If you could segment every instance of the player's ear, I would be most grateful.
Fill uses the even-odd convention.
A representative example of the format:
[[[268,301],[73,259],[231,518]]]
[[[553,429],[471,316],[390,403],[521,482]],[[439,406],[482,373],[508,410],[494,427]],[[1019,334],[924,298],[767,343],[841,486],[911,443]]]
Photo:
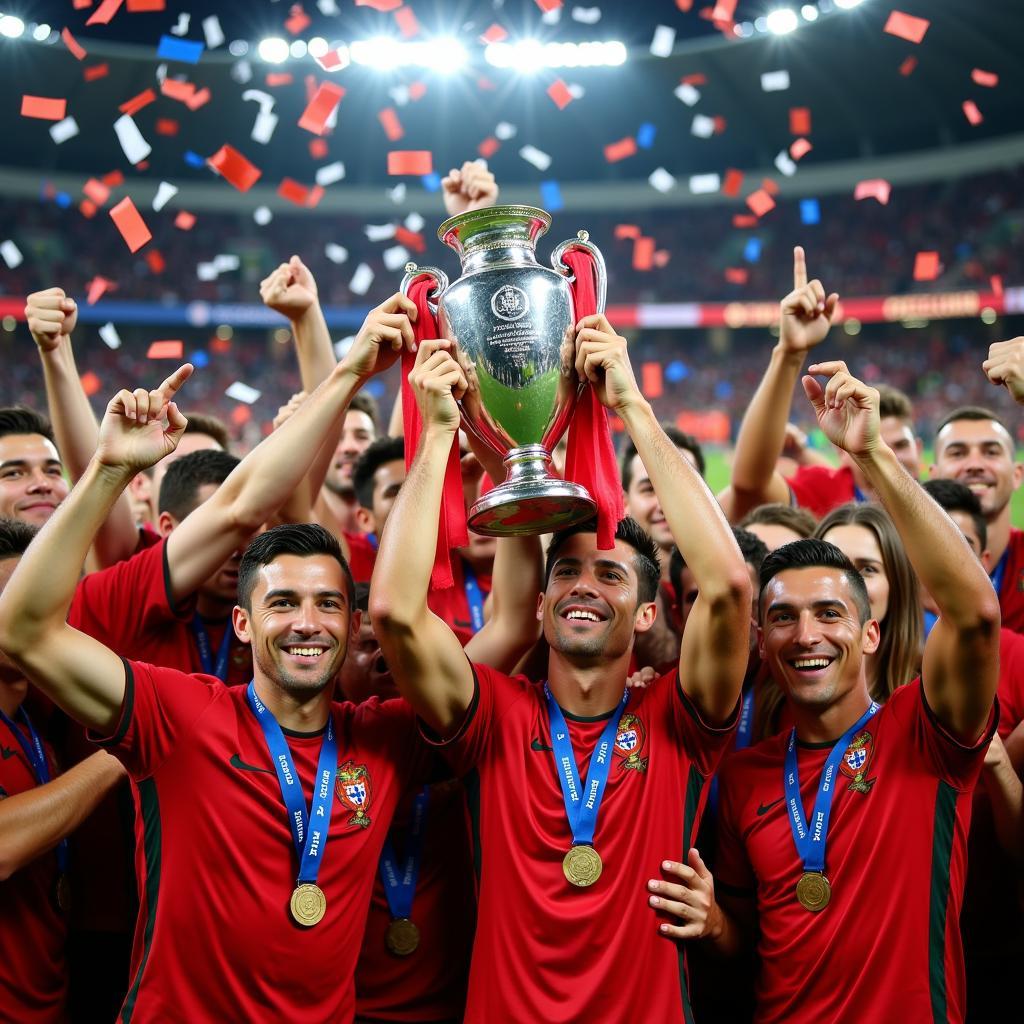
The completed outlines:
[[[239,640],[245,643],[251,643],[250,622],[250,616],[248,611],[242,606],[237,605],[233,608],[232,615],[232,623],[235,633]]]
[[[653,601],[649,602],[641,602],[638,606],[634,621],[634,632],[641,633],[648,631],[654,624],[658,615],[657,603]]]

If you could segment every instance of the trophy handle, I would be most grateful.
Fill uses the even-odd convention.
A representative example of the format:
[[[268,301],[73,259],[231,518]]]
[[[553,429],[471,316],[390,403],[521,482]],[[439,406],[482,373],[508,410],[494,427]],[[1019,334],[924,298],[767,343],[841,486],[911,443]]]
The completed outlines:
[[[438,310],[438,301],[449,285],[449,280],[444,271],[433,267],[420,267],[414,262],[408,262],[405,267],[405,274],[398,288],[403,295],[408,296],[409,287],[416,278],[425,275],[434,279],[434,286],[428,294],[428,307],[436,317]]]
[[[551,263],[554,270],[572,282],[574,278],[573,271],[561,260],[565,253],[571,250],[584,250],[590,254],[595,261],[596,273],[596,304],[598,313],[603,313],[605,309],[607,288],[607,275],[606,266],[600,249],[589,240],[589,233],[585,230],[580,230],[575,239],[566,240],[558,245],[551,254]]]

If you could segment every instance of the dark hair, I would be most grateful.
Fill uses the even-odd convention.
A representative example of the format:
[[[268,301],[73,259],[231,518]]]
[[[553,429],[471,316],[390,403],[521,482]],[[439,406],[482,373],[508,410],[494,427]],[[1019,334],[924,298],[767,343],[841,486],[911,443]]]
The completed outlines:
[[[228,451],[230,447],[230,437],[227,425],[217,417],[203,413],[190,411],[185,414],[188,421],[184,434],[201,434],[209,437],[218,443],[223,450]]]
[[[816,518],[806,509],[781,503],[768,503],[755,508],[740,521],[739,525],[742,529],[757,524],[782,526],[795,532],[802,538],[812,537],[817,524]]]
[[[273,528],[253,538],[242,557],[239,568],[238,589],[239,604],[251,612],[251,599],[259,569],[284,555],[295,555],[302,557],[325,555],[334,558],[342,568],[346,579],[346,589],[350,610],[354,608],[355,586],[349,566],[343,555],[337,537],[318,524],[285,524]]]
[[[354,608],[364,612],[368,612],[369,604],[370,584],[367,582],[357,582],[354,586],[354,593],[353,604]]]
[[[978,497],[965,484],[949,479],[933,479],[922,483],[923,488],[947,513],[960,512],[969,516],[974,524],[982,552],[987,548],[987,524]]]
[[[353,470],[353,485],[359,505],[364,508],[372,511],[375,472],[383,465],[391,461],[405,460],[405,445],[403,437],[394,437],[384,436],[376,439],[360,454]]]
[[[843,552],[833,544],[816,539],[801,539],[782,546],[765,557],[759,571],[759,607],[767,585],[780,573],[787,570],[820,567],[839,571],[848,579],[857,608],[859,620],[862,625],[871,618],[869,598],[863,578]]]
[[[359,391],[351,399],[346,411],[355,411],[365,413],[371,420],[375,433],[379,432],[379,405],[372,395],[365,391]]]
[[[187,517],[198,505],[198,491],[201,486],[209,484],[221,485],[240,462],[238,458],[221,449],[205,449],[186,454],[169,465],[160,487],[158,512],[167,512],[180,521]]]
[[[992,421],[1004,429],[1011,439],[1011,446],[1014,442],[1014,436],[1013,432],[1001,416],[989,408],[980,406],[963,406],[955,409],[942,418],[938,424],[935,431],[936,440],[944,428],[955,421]]]
[[[880,384],[877,389],[879,393],[879,415],[880,419],[892,417],[898,418],[908,423],[913,429],[913,408],[911,400],[905,393],[890,385]]]
[[[639,579],[638,603],[654,601],[660,584],[660,565],[657,546],[653,540],[632,517],[627,516],[617,523],[615,539],[623,541],[635,549],[634,568]],[[545,588],[561,548],[570,538],[580,533],[597,533],[597,518],[593,518],[555,532],[548,547],[545,571]]]
[[[677,449],[681,449],[690,452],[694,457],[699,474],[703,478],[705,474],[706,463],[700,444],[694,436],[682,431],[672,424],[662,422],[661,427]],[[627,434],[620,455],[620,463],[621,483],[623,491],[628,491],[632,481],[632,459],[638,454],[636,446]]]
[[[38,531],[38,528],[18,519],[0,517],[0,561],[21,556],[26,550]]]
[[[41,435],[52,443],[56,444],[51,424],[45,415],[33,409],[21,405],[17,406],[0,407],[0,437],[10,435],[23,435],[32,434]]]

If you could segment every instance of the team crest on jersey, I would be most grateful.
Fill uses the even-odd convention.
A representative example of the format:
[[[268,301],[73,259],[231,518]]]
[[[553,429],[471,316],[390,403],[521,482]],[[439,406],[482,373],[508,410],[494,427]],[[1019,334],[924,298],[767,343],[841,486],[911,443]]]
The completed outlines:
[[[621,716],[615,740],[615,751],[622,759],[620,763],[621,770],[634,770],[642,773],[646,771],[649,758],[642,756],[646,743],[646,730],[641,720],[635,715],[627,713]]]
[[[338,766],[336,776],[336,796],[353,813],[346,824],[366,828],[372,823],[368,813],[372,798],[371,780],[367,767],[349,760]]]
[[[873,740],[870,732],[864,730],[856,735],[852,740],[844,753],[840,766],[842,773],[852,779],[849,790],[867,794],[876,782],[876,778],[866,779],[873,752]]]

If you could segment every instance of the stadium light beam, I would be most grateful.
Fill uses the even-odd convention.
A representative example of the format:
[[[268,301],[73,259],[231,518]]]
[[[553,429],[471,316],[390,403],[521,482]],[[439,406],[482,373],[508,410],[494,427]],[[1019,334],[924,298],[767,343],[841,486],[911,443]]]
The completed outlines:
[[[851,9],[859,6],[862,0],[833,0],[836,6],[842,9]]]
[[[776,35],[784,35],[795,31],[799,25],[799,20],[795,11],[790,8],[781,8],[773,10],[766,15],[766,22],[768,31]]]
[[[25,24],[19,17],[12,15],[0,15],[0,34],[8,38],[15,39],[20,38],[23,34],[25,30]]]
[[[458,40],[448,37],[438,37],[427,41],[408,43],[381,36],[352,43],[350,49],[351,58],[354,63],[386,71],[405,66],[428,68],[439,73],[453,73],[465,65],[469,54]]]
[[[259,43],[257,51],[260,59],[267,63],[276,64],[283,63],[289,57],[289,43],[281,37],[269,37],[264,39]]]
[[[551,43],[543,44],[534,39],[525,39],[514,43],[498,43],[487,46],[484,53],[485,59],[494,66],[513,69],[525,74],[531,74],[543,68],[611,66],[618,66],[626,62],[628,54],[625,44],[618,40],[596,41],[577,43]]]

